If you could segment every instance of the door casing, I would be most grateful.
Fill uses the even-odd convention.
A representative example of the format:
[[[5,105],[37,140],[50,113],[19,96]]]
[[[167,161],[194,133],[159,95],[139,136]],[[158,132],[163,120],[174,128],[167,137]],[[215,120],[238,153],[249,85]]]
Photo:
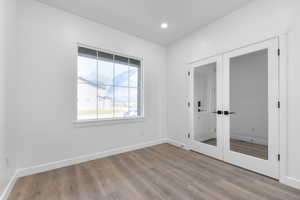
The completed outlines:
[[[189,99],[190,103],[189,116],[191,138],[189,140],[188,145],[190,149],[224,161],[277,179],[279,178],[279,163],[276,156],[279,154],[279,123],[279,111],[276,103],[279,101],[279,58],[277,54],[278,46],[279,42],[277,37],[260,42],[256,43],[211,57],[196,62],[190,63],[189,74]],[[217,62],[217,110],[223,110],[221,111],[229,110],[229,58],[257,51],[268,47],[268,79],[273,78],[267,82],[273,87],[268,86],[269,93],[268,97],[269,121],[268,125],[269,139],[268,146],[269,144],[269,160],[264,160],[230,151],[229,143],[230,137],[230,120],[228,116],[220,115],[222,116],[217,116],[217,135],[218,141],[220,141],[216,147],[204,144],[193,140],[194,136],[194,111],[193,107],[194,103],[194,82],[193,77],[194,69],[210,63]]]

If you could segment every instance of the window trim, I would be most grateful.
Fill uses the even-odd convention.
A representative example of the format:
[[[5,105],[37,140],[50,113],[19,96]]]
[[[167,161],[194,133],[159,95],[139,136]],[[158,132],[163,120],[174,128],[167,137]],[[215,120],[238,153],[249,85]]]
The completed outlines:
[[[74,106],[74,118],[73,123],[76,125],[85,126],[94,125],[109,124],[122,123],[143,122],[145,118],[144,101],[144,67],[143,58],[141,57],[133,56],[115,51],[105,49],[96,47],[81,43],[77,43],[76,46],[76,56],[75,60],[76,60],[75,76],[74,81],[75,89]],[[140,62],[140,89],[139,87],[140,93],[139,97],[140,99],[140,114],[139,116],[129,117],[120,117],[101,119],[96,119],[78,120],[77,116],[78,114],[78,107],[77,103],[78,91],[78,85],[77,81],[78,77],[78,57],[79,55],[78,48],[81,47],[103,52],[111,54],[125,57],[137,60],[141,61]]]

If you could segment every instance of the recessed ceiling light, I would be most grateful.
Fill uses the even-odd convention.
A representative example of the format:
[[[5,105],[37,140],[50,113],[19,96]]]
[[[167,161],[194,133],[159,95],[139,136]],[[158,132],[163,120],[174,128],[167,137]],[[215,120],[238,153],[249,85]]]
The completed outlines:
[[[167,29],[168,28],[168,24],[166,23],[162,23],[161,26],[162,29]]]

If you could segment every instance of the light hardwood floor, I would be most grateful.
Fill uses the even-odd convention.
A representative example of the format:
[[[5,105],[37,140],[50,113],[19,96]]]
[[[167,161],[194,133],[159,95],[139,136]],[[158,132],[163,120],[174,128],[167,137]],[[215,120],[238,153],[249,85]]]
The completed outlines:
[[[300,200],[300,191],[281,184],[274,180],[213,159],[200,154],[184,150],[168,144],[164,144],[155,146],[109,157],[73,166],[55,170],[22,178],[18,180],[8,200],[117,200],[121,199],[132,200],[160,200],[164,199],[171,200],[253,200],[259,199],[262,200]]]
[[[231,139],[230,142],[230,147],[231,151],[237,152],[248,155],[252,156],[266,160],[268,160],[268,147],[267,145],[257,144],[239,140],[233,139]],[[203,143],[209,144],[215,146],[216,146],[216,138],[215,138],[204,141]]]

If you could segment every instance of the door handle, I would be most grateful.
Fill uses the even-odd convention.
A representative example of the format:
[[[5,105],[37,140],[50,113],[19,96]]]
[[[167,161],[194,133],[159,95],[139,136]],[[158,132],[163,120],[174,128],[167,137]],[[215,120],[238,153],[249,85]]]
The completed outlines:
[[[224,114],[223,113],[223,111],[219,110],[211,113],[214,113],[220,115]]]
[[[235,114],[235,112],[224,111],[224,115],[230,115]]]

